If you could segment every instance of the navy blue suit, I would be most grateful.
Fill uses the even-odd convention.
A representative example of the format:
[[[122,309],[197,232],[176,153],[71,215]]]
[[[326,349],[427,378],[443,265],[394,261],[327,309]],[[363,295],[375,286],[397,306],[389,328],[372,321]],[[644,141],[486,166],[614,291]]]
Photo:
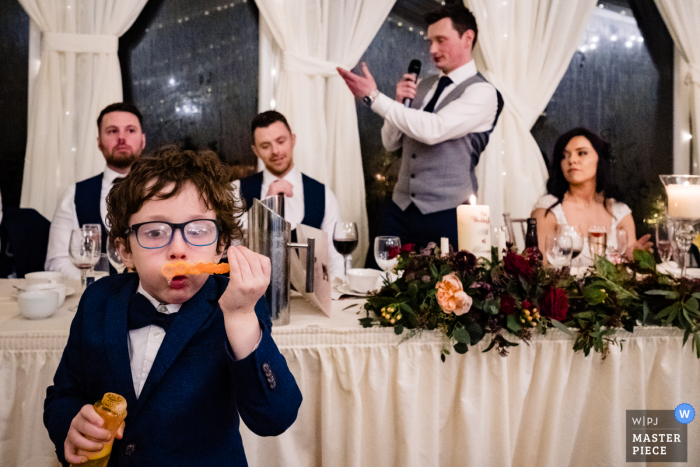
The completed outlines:
[[[100,400],[105,392],[115,392],[126,397],[128,414],[123,440],[115,440],[109,466],[247,466],[239,430],[239,416],[253,432],[261,436],[273,436],[283,433],[295,421],[302,397],[293,376],[271,337],[269,312],[264,297],[256,304],[256,313],[263,329],[263,335],[259,347],[245,359],[233,361],[224,326],[223,315],[217,302],[228,284],[228,277],[210,276],[200,291],[182,306],[166,334],[139,398],[134,393],[127,342],[127,308],[140,283],[136,274],[106,276],[89,287],[81,299],[78,311],[72,323],[68,342],[54,379],[54,385],[48,388],[44,411],[44,422],[64,466],[64,442],[71,422],[83,405]]]

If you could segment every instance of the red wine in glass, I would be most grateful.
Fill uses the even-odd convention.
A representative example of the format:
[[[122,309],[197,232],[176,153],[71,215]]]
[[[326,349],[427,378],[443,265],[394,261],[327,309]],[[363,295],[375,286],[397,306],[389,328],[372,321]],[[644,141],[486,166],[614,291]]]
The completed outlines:
[[[335,248],[340,254],[345,256],[351,254],[356,248],[358,244],[358,240],[335,240],[334,238],[333,243]]]

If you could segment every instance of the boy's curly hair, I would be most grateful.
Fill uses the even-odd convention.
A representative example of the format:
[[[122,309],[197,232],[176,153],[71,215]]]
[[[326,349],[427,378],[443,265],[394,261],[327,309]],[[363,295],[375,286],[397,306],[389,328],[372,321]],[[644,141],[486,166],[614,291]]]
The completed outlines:
[[[145,202],[152,199],[167,199],[178,194],[187,182],[192,183],[198,190],[202,200],[208,208],[214,211],[221,226],[217,248],[217,255],[235,239],[243,238],[238,219],[244,211],[243,203],[234,196],[232,184],[233,176],[232,168],[222,163],[214,152],[207,150],[198,152],[181,149],[175,146],[164,146],[147,155],[142,156],[132,165],[130,173],[124,178],[116,180],[107,197],[107,222],[110,227],[109,240],[113,247],[118,239],[124,242],[127,251],[131,251],[127,232],[130,226],[129,221],[130,217],[141,209]],[[172,190],[168,192],[163,191],[165,187],[174,182]]]

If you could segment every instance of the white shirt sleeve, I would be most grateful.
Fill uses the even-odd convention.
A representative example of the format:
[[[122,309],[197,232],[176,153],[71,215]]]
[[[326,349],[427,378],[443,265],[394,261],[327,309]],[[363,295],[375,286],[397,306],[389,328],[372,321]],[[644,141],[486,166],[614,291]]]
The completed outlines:
[[[431,113],[416,109],[407,108],[400,103],[381,93],[377,97],[372,105],[372,110],[385,119],[385,126],[388,122],[399,132],[428,145],[434,145],[445,141],[462,137],[470,133],[486,131],[490,130],[496,115],[498,104],[496,90],[491,84],[483,82],[473,84],[466,89],[462,95],[435,113]],[[400,142],[396,137],[396,133],[391,127],[382,128],[382,140],[387,150],[395,150]]]
[[[68,250],[69,246],[71,230],[80,228],[78,221],[74,202],[75,190],[75,185],[68,187],[61,201],[56,210],[50,226],[49,240],[45,265],[46,271],[60,271],[65,277],[76,280],[80,280],[80,270],[73,265],[70,259]]]
[[[336,277],[343,277],[344,269],[343,262],[344,260],[342,255],[336,251],[333,245],[333,233],[336,222],[342,221],[337,199],[331,190],[325,185],[325,207],[324,216],[321,229],[328,234],[329,259],[331,276]]]
[[[384,148],[388,151],[396,151],[402,147],[402,141],[403,133],[395,126],[385,119],[381,131],[381,135],[382,141]]]

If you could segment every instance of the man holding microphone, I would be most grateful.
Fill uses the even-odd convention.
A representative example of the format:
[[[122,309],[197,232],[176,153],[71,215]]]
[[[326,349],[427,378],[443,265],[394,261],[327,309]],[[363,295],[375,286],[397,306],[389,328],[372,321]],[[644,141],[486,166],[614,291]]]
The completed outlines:
[[[430,52],[439,73],[416,83],[416,70],[414,62],[397,86],[395,101],[379,92],[366,64],[362,64],[363,77],[338,67],[339,73],[355,96],[362,99],[376,113],[383,117],[382,140],[384,147],[391,152],[402,147],[402,160],[398,180],[390,204],[381,219],[377,235],[398,235],[404,244],[411,243],[423,246],[442,237],[448,237],[453,247],[457,246],[456,206],[468,202],[470,196],[477,194],[477,182],[474,170],[495,126],[503,106],[503,101],[499,92],[478,73],[472,57],[472,50],[477,40],[478,31],[475,18],[467,8],[459,4],[443,6],[425,15]]]

